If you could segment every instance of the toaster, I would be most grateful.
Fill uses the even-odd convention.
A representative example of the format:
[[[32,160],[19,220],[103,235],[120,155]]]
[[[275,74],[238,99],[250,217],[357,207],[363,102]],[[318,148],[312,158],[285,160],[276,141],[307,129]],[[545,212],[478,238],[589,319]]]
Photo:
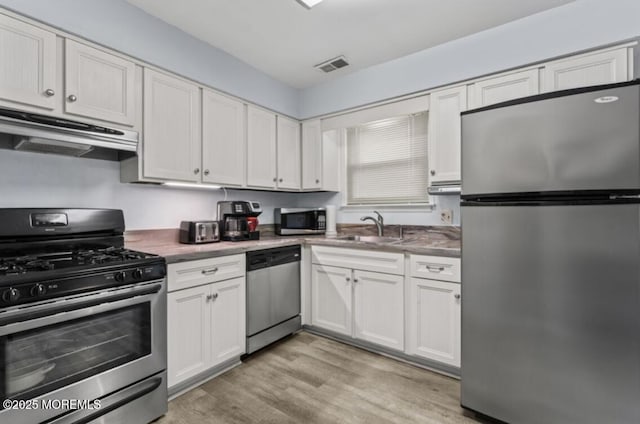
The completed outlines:
[[[180,225],[180,230],[179,239],[180,243],[190,244],[194,244],[218,242],[220,241],[219,221],[182,221]]]

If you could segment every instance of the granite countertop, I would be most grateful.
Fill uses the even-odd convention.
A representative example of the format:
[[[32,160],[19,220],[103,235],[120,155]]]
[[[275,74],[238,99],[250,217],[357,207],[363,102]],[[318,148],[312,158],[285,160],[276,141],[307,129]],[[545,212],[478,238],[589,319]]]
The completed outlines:
[[[130,249],[158,255],[165,257],[168,263],[174,263],[229,255],[270,248],[303,244],[312,245],[319,245],[382,251],[453,257],[460,257],[460,239],[453,236],[436,231],[417,234],[407,234],[403,240],[388,242],[366,242],[319,236],[277,236],[268,231],[262,231],[265,233],[260,240],[253,240],[237,242],[224,242],[193,245],[178,243],[178,229],[162,229],[160,230],[138,230],[125,232],[125,246]]]

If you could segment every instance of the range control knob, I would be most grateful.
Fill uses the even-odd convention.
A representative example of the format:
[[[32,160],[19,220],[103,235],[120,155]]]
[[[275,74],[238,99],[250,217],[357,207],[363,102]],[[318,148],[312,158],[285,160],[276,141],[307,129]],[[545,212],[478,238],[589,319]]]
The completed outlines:
[[[20,293],[17,289],[13,288],[9,288],[2,293],[2,300],[7,303],[12,303],[17,301],[20,297]]]
[[[132,275],[134,279],[138,280],[142,279],[143,275],[143,273],[142,269],[138,268],[133,271],[132,270]]]
[[[45,295],[47,291],[46,287],[42,284],[37,284],[31,288],[30,292],[31,296],[36,297],[44,296]]]
[[[114,277],[117,282],[124,282],[126,278],[126,273],[123,271],[115,273]]]

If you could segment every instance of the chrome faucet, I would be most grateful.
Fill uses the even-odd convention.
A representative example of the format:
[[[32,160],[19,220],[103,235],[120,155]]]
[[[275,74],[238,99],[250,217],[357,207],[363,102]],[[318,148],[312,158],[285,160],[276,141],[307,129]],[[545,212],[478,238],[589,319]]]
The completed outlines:
[[[378,236],[381,237],[384,235],[384,220],[381,214],[377,211],[372,211],[377,215],[377,219],[371,216],[367,216],[361,217],[361,221],[365,221],[369,220],[373,221],[376,225],[378,233]]]

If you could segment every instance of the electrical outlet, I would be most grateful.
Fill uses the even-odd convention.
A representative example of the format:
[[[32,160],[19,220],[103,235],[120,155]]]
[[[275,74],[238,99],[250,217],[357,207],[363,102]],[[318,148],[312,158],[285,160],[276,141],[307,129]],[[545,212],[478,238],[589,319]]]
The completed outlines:
[[[453,211],[450,209],[445,209],[441,211],[440,215],[440,219],[442,224],[451,225],[453,221]]]

